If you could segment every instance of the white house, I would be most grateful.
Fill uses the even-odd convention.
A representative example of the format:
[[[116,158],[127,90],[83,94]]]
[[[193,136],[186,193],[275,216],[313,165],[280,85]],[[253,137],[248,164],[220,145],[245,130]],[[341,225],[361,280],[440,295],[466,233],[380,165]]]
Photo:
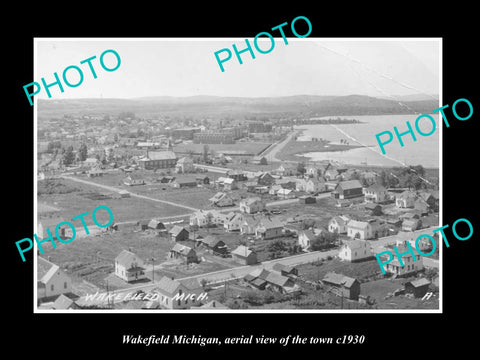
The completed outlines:
[[[277,196],[282,199],[288,199],[295,198],[295,196],[296,196],[294,191],[290,189],[285,189],[283,188],[277,191]]]
[[[334,233],[332,232],[337,232],[338,234],[342,234],[347,233],[347,225],[350,220],[350,218],[344,215],[339,215],[341,216],[336,216],[332,218],[329,222],[328,227],[328,231]]]
[[[350,220],[347,225],[347,235],[353,239],[357,239],[357,238],[362,240],[369,239],[373,238],[373,229],[372,225],[368,222],[352,220]]]
[[[407,190],[396,196],[396,207],[399,208],[413,208],[417,197],[415,193]]]
[[[194,172],[195,170],[193,163],[193,159],[189,157],[183,157],[179,159],[178,160],[175,166],[175,172],[178,173],[185,173]]]
[[[316,236],[312,230],[304,230],[299,233],[298,238],[298,243],[302,248],[303,250],[307,250],[311,247],[311,243],[316,237]]]
[[[71,280],[67,274],[57,265],[41,257],[38,257],[37,262],[37,299],[47,298],[71,292]]]
[[[402,255],[401,259],[403,263],[402,267],[399,260],[396,255],[393,260],[387,264],[383,266],[385,271],[393,274],[397,276],[403,276],[414,273],[423,269],[423,257],[417,252],[415,248],[411,248],[417,260],[415,262],[412,255],[409,251],[408,247],[404,246],[397,246],[397,250],[400,254],[405,253],[407,254]]]
[[[367,259],[373,256],[370,244],[364,240],[352,240],[348,241],[344,241],[343,245],[339,250],[339,258],[346,261],[353,262],[362,260]]]
[[[176,280],[163,276],[157,284],[155,290],[159,296],[158,302],[162,308],[171,309],[187,309],[193,306],[198,306],[202,304],[203,299],[202,288],[196,279],[187,280]]]
[[[262,201],[260,197],[252,197],[250,198],[244,199],[240,201],[239,208],[240,211],[246,213],[255,213],[261,211],[265,209],[265,203],[263,202]]]
[[[237,231],[241,229],[241,226],[245,219],[245,215],[242,213],[234,213],[234,215],[233,216],[228,218],[224,223],[224,227],[226,231]]]
[[[307,180],[305,186],[305,191],[308,192],[312,193],[324,191],[326,189],[325,185],[325,181],[322,179],[311,178]]]
[[[387,189],[379,184],[375,184],[363,189],[363,192],[365,196],[364,198],[365,202],[370,203],[377,203],[385,201],[387,198]]]
[[[126,250],[122,250],[122,251],[115,259],[115,275],[124,280],[128,282],[144,279],[146,278],[144,263],[138,256],[131,252]]]
[[[307,181],[308,180],[301,178],[303,179],[296,179],[296,188],[295,186],[296,191],[306,191]]]

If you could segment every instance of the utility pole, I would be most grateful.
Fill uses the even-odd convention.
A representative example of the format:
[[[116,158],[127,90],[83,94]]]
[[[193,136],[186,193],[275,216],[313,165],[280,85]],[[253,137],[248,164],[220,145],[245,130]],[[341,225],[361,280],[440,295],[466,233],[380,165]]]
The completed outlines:
[[[152,283],[154,283],[154,264],[155,258],[151,258],[152,264]]]

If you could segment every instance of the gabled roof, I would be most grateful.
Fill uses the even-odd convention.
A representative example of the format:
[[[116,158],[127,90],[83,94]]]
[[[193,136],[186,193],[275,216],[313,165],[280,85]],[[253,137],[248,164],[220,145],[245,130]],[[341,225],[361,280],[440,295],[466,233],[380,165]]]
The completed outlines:
[[[246,205],[250,205],[254,203],[260,201],[261,203],[261,198],[259,197],[249,197],[251,198],[243,199],[242,202]]]
[[[356,279],[345,276],[341,274],[337,274],[333,272],[328,272],[323,279],[323,281],[329,283],[337,285],[341,285],[349,289],[352,285],[356,280]]]
[[[261,219],[260,219],[257,226],[261,226],[265,228],[266,229],[283,228],[284,225],[283,224],[277,217],[271,218],[266,217]]]
[[[301,235],[305,236],[307,239],[312,240],[316,238],[316,236],[313,232],[312,230],[305,230],[300,233],[300,235]]]
[[[407,199],[416,199],[417,197],[417,196],[414,192],[407,190],[396,196],[396,199],[406,200]]]
[[[350,180],[346,181],[343,181],[338,183],[337,188],[340,187],[344,190],[362,188],[362,187],[361,183],[357,180]]]
[[[209,235],[202,240],[202,244],[203,243],[208,246],[213,248],[214,247],[218,245],[221,246],[225,245],[225,243],[220,239],[216,237]],[[220,243],[222,244],[219,244]]]
[[[193,160],[191,158],[187,157],[184,157],[180,158],[177,162],[177,164],[192,163],[193,163]]]
[[[177,236],[180,232],[184,230],[187,231],[185,228],[177,225],[175,225],[170,229],[169,233],[175,236]]]
[[[334,221],[341,226],[343,226],[347,224],[350,220],[351,219],[346,216],[340,215],[342,216],[335,216],[329,221]]]
[[[170,151],[161,151],[153,152],[153,151],[148,153],[148,157],[149,158],[140,160],[140,161],[157,160],[171,160],[176,159],[176,156],[174,152]]]
[[[160,281],[156,284],[159,291],[163,293],[165,293],[169,295],[174,295],[178,293],[178,289],[181,285],[180,282],[179,282],[165,276],[160,279]]]
[[[282,264],[280,263],[276,263],[275,265],[274,263],[273,270],[275,270],[281,272],[281,271],[289,273],[292,273],[295,269],[295,267],[287,265]]]
[[[347,225],[350,228],[352,228],[364,230],[368,227],[369,223],[367,222],[352,220],[350,220]]]
[[[243,245],[241,245],[231,252],[232,256],[233,254],[241,256],[246,257],[250,256],[250,254],[255,253],[247,247]]]
[[[187,246],[177,243],[176,243],[172,249],[170,251],[176,252],[182,254],[180,255],[188,256],[192,251],[195,252],[193,249]]]
[[[370,246],[368,242],[364,240],[344,240],[343,242],[344,246],[346,246],[350,248],[351,250],[363,248],[366,246],[368,248],[370,248]]]
[[[428,279],[425,278],[422,278],[412,281],[409,282],[412,286],[417,287],[428,285],[432,284],[431,283]]]
[[[137,262],[138,266],[143,264],[143,262],[138,256],[131,252],[126,250],[122,250],[120,254],[115,258],[115,261],[122,265],[126,266],[130,266],[133,262]]]
[[[44,283],[47,283],[54,274],[59,270],[59,266],[41,257],[38,257],[37,262],[37,281]]]
[[[53,308],[56,309],[68,309],[71,307],[77,307],[75,302],[74,301],[63,294],[61,294],[55,301],[53,305]]]
[[[291,279],[287,277],[275,272],[270,272],[266,278],[265,280],[270,283],[280,286],[285,286],[290,280]]]

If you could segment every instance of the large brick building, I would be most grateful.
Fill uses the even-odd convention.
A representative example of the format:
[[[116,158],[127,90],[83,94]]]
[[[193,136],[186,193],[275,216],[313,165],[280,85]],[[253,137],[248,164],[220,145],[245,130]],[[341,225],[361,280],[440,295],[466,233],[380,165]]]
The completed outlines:
[[[144,169],[150,170],[159,169],[175,168],[177,160],[175,153],[171,151],[159,151],[155,152],[148,152],[146,156],[139,160],[139,165]]]

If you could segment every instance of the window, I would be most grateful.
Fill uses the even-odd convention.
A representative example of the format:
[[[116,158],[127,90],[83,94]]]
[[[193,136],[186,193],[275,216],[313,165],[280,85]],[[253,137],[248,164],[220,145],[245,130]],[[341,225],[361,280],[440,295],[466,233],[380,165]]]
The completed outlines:
[[[64,282],[64,289],[67,289],[67,282]]]
[[[54,286],[55,285],[51,284],[51,291],[54,291]]]

